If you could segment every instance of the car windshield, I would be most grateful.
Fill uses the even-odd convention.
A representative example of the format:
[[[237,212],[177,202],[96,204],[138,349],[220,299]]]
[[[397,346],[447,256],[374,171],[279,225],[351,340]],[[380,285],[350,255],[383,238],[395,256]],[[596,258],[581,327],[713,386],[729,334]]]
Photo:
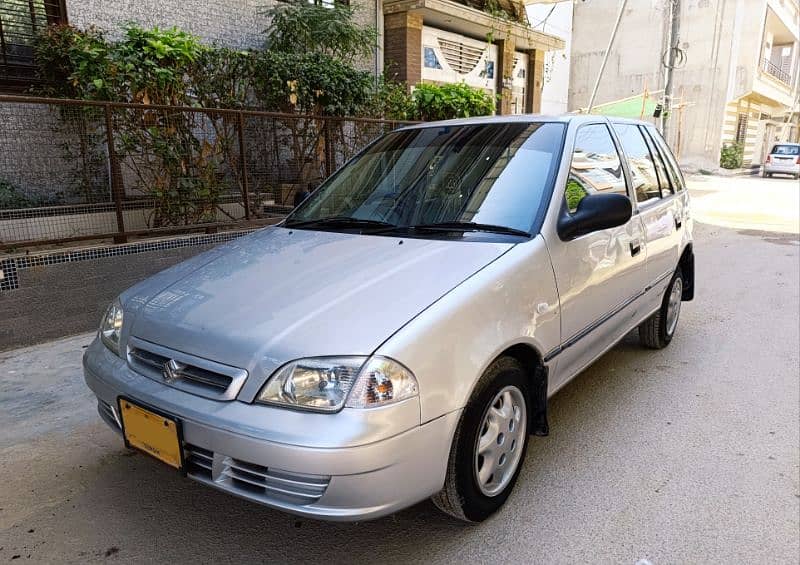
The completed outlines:
[[[800,156],[800,145],[775,145],[772,150],[772,154],[781,155]]]
[[[383,136],[336,173],[287,218],[286,226],[344,228],[390,232],[414,226],[447,229],[467,229],[480,225],[484,231],[492,231],[491,226],[506,228],[506,233],[530,232],[543,202],[549,194],[560,157],[565,125],[556,122],[538,123],[517,122],[414,128],[397,131]]]

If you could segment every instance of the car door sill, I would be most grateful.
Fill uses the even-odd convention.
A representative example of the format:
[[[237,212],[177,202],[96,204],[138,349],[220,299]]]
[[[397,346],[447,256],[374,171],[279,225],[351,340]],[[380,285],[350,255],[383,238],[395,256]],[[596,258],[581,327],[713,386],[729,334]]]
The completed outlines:
[[[543,359],[545,363],[553,359],[565,350],[574,345],[604,324],[655,287],[666,278],[671,275],[671,272],[666,272],[660,276],[652,283],[640,292],[636,294],[619,304],[610,311],[594,321],[568,339],[562,344],[546,354]]]

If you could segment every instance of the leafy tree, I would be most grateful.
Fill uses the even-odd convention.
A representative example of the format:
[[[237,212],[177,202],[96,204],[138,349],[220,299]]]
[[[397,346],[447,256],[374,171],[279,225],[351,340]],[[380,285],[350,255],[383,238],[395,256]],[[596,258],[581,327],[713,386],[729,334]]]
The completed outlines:
[[[464,83],[452,84],[423,84],[416,85],[413,95],[414,118],[427,121],[488,115],[493,114],[495,109],[495,101],[492,95],[481,89],[470,87]]]
[[[189,79],[191,85],[193,101],[203,107],[232,108],[244,108],[250,106],[262,106],[254,98],[253,86],[256,75],[256,68],[260,52],[248,50],[238,50],[221,47],[204,49],[198,56],[192,67],[192,75]]]
[[[0,209],[15,209],[54,205],[60,202],[60,193],[46,197],[40,196],[31,196],[23,193],[10,183],[0,178]]]
[[[103,32],[93,27],[82,30],[66,24],[46,26],[37,38],[35,45],[35,55],[43,85],[38,92],[43,95],[81,99],[100,100],[110,100],[113,96],[109,80],[112,70],[109,51],[111,47]]]
[[[113,46],[110,52],[112,74],[111,79],[117,96],[130,101],[148,104],[170,104],[177,105],[188,102],[190,94],[188,78],[198,58],[207,49],[196,37],[176,28],[162,30],[156,27],[147,31],[135,25],[127,25],[124,29],[125,34],[122,40]]]
[[[268,50],[286,53],[302,53],[319,52],[344,60],[350,60],[354,56],[368,56],[377,46],[377,31],[372,27],[359,25],[353,20],[354,9],[337,3],[332,6],[324,6],[320,3],[312,4],[304,0],[291,0],[280,2],[265,11],[272,22],[266,31],[266,46]]]
[[[720,167],[726,169],[734,169],[742,167],[743,161],[744,146],[740,143],[732,143],[728,144],[723,144],[720,155]]]

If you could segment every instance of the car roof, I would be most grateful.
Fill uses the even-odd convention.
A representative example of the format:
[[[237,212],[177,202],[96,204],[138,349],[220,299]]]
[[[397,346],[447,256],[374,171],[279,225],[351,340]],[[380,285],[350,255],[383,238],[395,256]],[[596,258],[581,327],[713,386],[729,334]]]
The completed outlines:
[[[515,114],[513,115],[485,116],[438,121],[424,122],[407,125],[399,129],[415,129],[431,127],[476,125],[506,123],[542,123],[547,122],[574,123],[595,122],[620,123],[642,125],[652,127],[652,123],[641,120],[586,114],[567,114],[555,115],[533,114]]]

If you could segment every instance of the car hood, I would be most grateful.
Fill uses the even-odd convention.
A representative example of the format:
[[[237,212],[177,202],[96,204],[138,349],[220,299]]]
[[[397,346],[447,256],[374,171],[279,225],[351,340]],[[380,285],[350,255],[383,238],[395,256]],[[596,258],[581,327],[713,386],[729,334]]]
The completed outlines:
[[[260,374],[265,378],[281,365],[299,357],[338,355],[368,355],[403,325],[451,289],[508,250],[513,244],[492,242],[412,239],[288,229],[273,227],[245,236],[148,279],[123,295],[125,310],[133,318],[130,335],[173,349]]]

